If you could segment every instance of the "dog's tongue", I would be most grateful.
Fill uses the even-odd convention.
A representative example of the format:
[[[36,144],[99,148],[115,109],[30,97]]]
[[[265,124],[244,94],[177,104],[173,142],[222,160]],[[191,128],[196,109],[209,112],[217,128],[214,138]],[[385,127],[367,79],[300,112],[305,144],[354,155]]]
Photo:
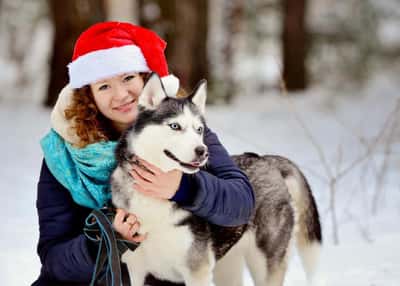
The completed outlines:
[[[196,167],[200,166],[200,162],[198,161],[193,161],[189,163],[191,165],[195,167]]]

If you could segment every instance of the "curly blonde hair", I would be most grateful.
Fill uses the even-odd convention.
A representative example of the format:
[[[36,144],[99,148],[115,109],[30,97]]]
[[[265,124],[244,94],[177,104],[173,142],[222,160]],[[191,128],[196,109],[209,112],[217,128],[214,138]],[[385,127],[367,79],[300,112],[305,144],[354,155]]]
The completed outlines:
[[[74,123],[70,128],[76,133],[80,140],[78,147],[82,148],[90,144],[102,141],[117,140],[121,134],[112,124],[111,120],[105,117],[99,110],[95,102],[90,86],[86,84],[86,86],[73,90],[72,100],[71,104],[64,111],[66,119]],[[177,97],[182,98],[187,96],[187,92],[180,87],[177,94]],[[150,73],[139,73],[145,82],[149,79]]]

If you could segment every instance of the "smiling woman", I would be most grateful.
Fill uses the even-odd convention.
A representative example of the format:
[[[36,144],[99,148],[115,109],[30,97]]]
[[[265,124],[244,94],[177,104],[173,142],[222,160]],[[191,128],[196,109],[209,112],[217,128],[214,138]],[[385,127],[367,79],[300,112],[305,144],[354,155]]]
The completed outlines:
[[[33,285],[88,285],[92,277],[99,245],[85,237],[83,230],[85,220],[91,211],[110,204],[110,176],[116,165],[115,148],[117,141],[129,125],[137,122],[138,106],[142,103],[140,95],[149,76],[153,71],[160,76],[163,90],[170,97],[179,97],[185,94],[179,87],[179,80],[169,73],[164,53],[166,43],[152,31],[128,23],[116,22],[107,22],[94,25],[81,34],[75,45],[72,61],[68,66],[70,82],[61,92],[51,115],[51,130],[41,141],[44,158],[38,185],[37,204],[40,228],[38,251],[42,265],[40,277]],[[208,129],[194,131],[204,133],[204,142],[212,151],[213,160],[208,166],[208,171],[202,170],[190,176],[177,169],[163,171],[143,160],[140,165],[132,164],[130,174],[136,180],[132,190],[162,200],[170,200],[212,223],[229,226],[247,223],[254,208],[254,195],[247,177],[233,162],[213,132]],[[114,229],[123,239],[133,242],[140,242],[146,239],[146,235],[138,235],[141,223],[134,214],[118,209],[113,222]],[[198,169],[201,161],[188,161],[188,167]],[[199,159],[206,154],[204,150],[196,150]],[[164,285],[153,282],[147,285]],[[173,125],[171,129],[180,127]]]
[[[95,83],[74,90],[70,104],[65,110],[66,119],[74,122],[73,128],[81,140],[76,144],[80,147],[84,147],[89,144],[103,140],[117,140],[121,131],[134,121],[137,111],[137,99],[143,87],[144,82],[148,79],[149,73],[127,73],[95,82]]]
[[[90,85],[94,100],[101,113],[110,120],[119,131],[125,130],[135,119],[137,115],[137,100],[143,87],[144,82],[142,77],[137,73],[127,73],[103,80]]]
[[[81,148],[98,141],[117,140],[120,134],[127,126],[133,122],[137,114],[137,99],[143,87],[144,83],[148,80],[150,73],[144,72],[138,73],[127,73],[104,79],[88,85],[72,90],[66,90],[67,94],[61,92],[60,97],[72,97],[65,101],[69,105],[59,107],[65,111],[65,118],[72,123],[71,129],[74,129],[80,140],[74,140],[74,145]],[[176,97],[183,97],[187,96],[185,91],[180,87],[176,93]],[[162,81],[167,86],[169,78]],[[53,119],[57,116],[53,111]],[[58,106],[61,103],[59,99]]]

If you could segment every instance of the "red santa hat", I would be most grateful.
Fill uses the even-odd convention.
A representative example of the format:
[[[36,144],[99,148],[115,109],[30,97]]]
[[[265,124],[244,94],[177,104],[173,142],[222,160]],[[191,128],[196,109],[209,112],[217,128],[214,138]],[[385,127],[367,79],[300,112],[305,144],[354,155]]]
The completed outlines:
[[[119,22],[104,22],[93,25],[81,34],[75,44],[72,61],[68,66],[69,76],[69,85],[73,88],[79,88],[85,85],[110,77],[129,72],[156,72],[161,78],[168,95],[175,95],[179,86],[179,80],[174,76],[169,74],[167,63],[164,53],[167,43],[152,31],[129,23]]]

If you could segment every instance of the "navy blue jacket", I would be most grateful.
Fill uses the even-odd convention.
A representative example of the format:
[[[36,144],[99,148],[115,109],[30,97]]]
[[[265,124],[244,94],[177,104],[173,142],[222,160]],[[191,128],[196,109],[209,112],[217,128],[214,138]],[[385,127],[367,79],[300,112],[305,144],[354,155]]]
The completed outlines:
[[[73,202],[70,192],[60,184],[51,173],[43,160],[40,178],[38,183],[37,206],[39,220],[40,234],[37,250],[42,264],[40,277],[33,285],[87,285],[91,278],[95,260],[93,256],[92,243],[84,236],[82,229],[86,216],[92,211]],[[182,207],[207,220],[214,224],[228,226],[240,225],[247,223],[255,205],[253,190],[246,176],[233,162],[225,149],[219,141],[215,133],[206,128],[204,140],[209,150],[209,160],[206,171],[202,170],[192,175],[183,174],[179,189],[172,200]]]

